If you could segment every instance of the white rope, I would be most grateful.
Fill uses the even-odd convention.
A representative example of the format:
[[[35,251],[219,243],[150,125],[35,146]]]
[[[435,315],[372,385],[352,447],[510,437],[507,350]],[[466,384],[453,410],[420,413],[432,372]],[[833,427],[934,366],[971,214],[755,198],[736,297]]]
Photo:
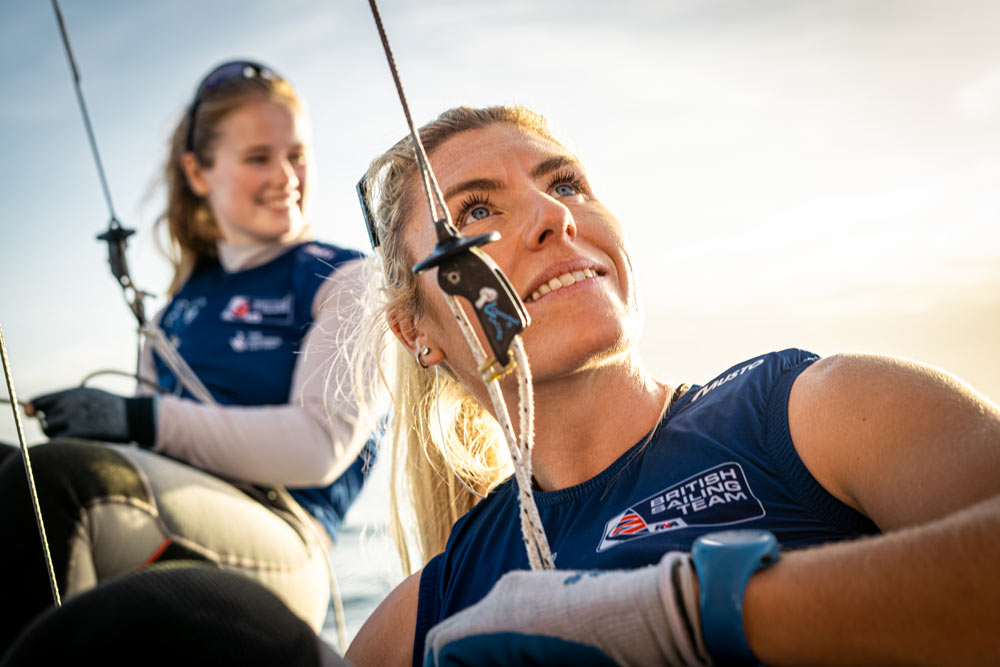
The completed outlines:
[[[527,357],[522,338],[518,335],[512,342],[515,359],[519,393],[520,433],[528,436],[520,438],[520,449],[526,469],[523,476],[526,480],[525,485],[520,491],[522,513],[527,514],[527,520],[522,522],[522,534],[526,529],[534,535],[531,545],[538,551],[538,557],[545,569],[555,569],[554,561],[532,491],[532,455],[534,443],[534,416],[533,383]],[[526,538],[526,547],[530,543]]]
[[[163,331],[154,325],[147,324],[140,327],[140,334],[144,335],[154,351],[168,367],[178,380],[181,385],[195,398],[202,403],[208,405],[217,405],[217,402],[195,373],[167,339]]]
[[[531,491],[531,451],[533,439],[533,402],[531,398],[531,379],[526,357],[522,347],[516,362],[521,413],[519,437],[515,436],[506,405],[495,374],[483,377],[493,405],[495,414],[503,430],[514,464],[519,491],[519,500],[523,537],[532,569],[554,568],[548,544]],[[375,0],[368,0],[371,10],[410,132],[420,177],[431,215],[441,242],[445,234],[456,235],[446,203],[411,115],[395,61]],[[489,361],[467,318],[453,295],[445,293],[446,299],[482,373],[495,366],[496,360]],[[514,346],[520,346],[520,337],[515,337]]]
[[[513,462],[518,490],[522,537],[532,570],[555,569],[548,542],[532,492],[531,453],[533,446],[533,402],[530,369],[520,336],[516,336],[512,345],[515,355],[515,370],[518,380],[520,411],[519,434],[515,435],[509,413],[497,377],[483,378],[497,418],[505,437]],[[487,356],[468,319],[455,297],[446,293],[446,299],[480,369],[489,367]]]

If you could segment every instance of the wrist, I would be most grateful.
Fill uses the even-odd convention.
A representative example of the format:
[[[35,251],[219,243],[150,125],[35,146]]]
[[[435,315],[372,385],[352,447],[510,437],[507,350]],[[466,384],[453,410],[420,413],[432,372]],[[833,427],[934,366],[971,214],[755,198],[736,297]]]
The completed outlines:
[[[705,644],[714,661],[727,664],[758,664],[757,659],[749,646],[743,618],[745,592],[752,575],[777,561],[779,555],[777,541],[771,533],[759,530],[715,532],[698,538],[692,549],[692,559],[698,576],[700,617]]]

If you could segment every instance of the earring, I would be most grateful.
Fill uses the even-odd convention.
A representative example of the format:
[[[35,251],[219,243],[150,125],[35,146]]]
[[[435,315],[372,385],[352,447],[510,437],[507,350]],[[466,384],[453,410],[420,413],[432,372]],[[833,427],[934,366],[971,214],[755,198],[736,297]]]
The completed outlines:
[[[418,363],[424,370],[430,367],[423,362],[423,357],[427,355],[431,352],[429,347],[425,346],[421,347],[416,356]]]

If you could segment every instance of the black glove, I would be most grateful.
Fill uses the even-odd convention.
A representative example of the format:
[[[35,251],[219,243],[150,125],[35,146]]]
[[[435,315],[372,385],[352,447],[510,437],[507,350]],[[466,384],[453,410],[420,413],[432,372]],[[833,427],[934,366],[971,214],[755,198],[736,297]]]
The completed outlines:
[[[44,413],[44,418],[40,420],[43,431],[49,437],[72,437],[112,442],[135,442],[143,447],[150,448],[155,444],[156,429],[154,399],[150,397],[127,398],[98,389],[81,387],[40,396],[31,401],[35,411]]]

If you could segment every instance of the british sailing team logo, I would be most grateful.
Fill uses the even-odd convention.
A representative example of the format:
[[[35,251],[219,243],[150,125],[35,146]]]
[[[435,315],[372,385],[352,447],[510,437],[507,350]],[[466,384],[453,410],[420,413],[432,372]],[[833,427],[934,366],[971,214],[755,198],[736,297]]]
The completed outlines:
[[[700,472],[637,503],[608,521],[597,551],[601,552],[624,542],[663,532],[692,527],[712,527],[729,525],[761,518],[766,514],[762,504],[753,494],[740,463],[728,462]]]

